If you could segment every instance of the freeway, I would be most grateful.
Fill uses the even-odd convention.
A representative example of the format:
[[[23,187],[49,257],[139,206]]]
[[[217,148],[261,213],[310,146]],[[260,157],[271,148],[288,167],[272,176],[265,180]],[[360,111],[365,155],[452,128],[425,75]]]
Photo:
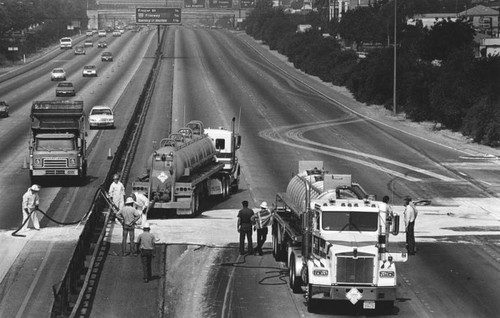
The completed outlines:
[[[88,211],[94,194],[108,172],[110,162],[107,158],[108,150],[114,151],[118,145],[121,133],[130,117],[132,107],[137,99],[148,72],[142,70],[151,68],[155,48],[155,33],[145,30],[139,33],[128,33],[119,38],[108,37],[109,46],[108,50],[114,53],[116,60],[112,63],[101,63],[100,58],[101,50],[96,47],[87,50],[87,55],[75,56],[72,51],[66,51],[38,67],[0,84],[0,95],[11,104],[10,116],[0,124],[2,149],[0,156],[0,190],[4,198],[1,204],[0,222],[2,229],[2,255],[6,255],[1,260],[0,317],[31,317],[50,312],[53,301],[52,287],[58,284],[65,269],[81,227],[77,226],[59,228],[44,217],[41,221],[42,231],[28,231],[25,238],[15,238],[10,235],[21,223],[20,203],[23,194],[30,185],[28,170],[23,168],[28,146],[30,106],[33,100],[55,99],[55,83],[50,81],[50,71],[55,67],[62,67],[66,69],[68,80],[74,82],[76,89],[76,100],[84,100],[86,114],[95,104],[108,104],[116,108],[116,130],[89,131],[89,176],[85,185],[80,187],[68,186],[68,180],[53,180],[42,183],[41,201],[40,208],[57,220],[63,222],[78,220]],[[100,73],[97,78],[83,78],[81,72],[83,65],[96,64]],[[137,84],[125,89],[133,77]],[[31,275],[34,267],[36,275]],[[15,262],[21,265],[11,265]],[[93,39],[97,42],[97,36]]]
[[[240,155],[244,178],[239,192],[226,201],[214,203],[197,219],[150,219],[154,232],[165,246],[164,259],[156,260],[155,273],[158,279],[146,285],[141,284],[137,259],[116,257],[120,251],[120,232],[109,237],[110,251],[94,300],[93,312],[98,316],[122,316],[154,311],[160,317],[299,317],[369,315],[374,313],[353,310],[348,305],[334,306],[324,302],[318,315],[307,313],[303,294],[294,294],[289,290],[284,265],[274,261],[268,244],[263,257],[238,255],[235,217],[241,201],[247,199],[256,207],[262,199],[273,203],[275,194],[284,190],[299,159],[324,160],[326,170],[337,173],[349,173],[371,193],[391,196],[398,213],[402,213],[401,200],[407,195],[431,200],[433,205],[421,208],[417,226],[418,254],[399,266],[399,293],[394,312],[403,317],[494,317],[499,309],[494,300],[498,295],[496,273],[499,267],[498,228],[498,165],[496,159],[480,156],[491,154],[498,157],[498,151],[470,144],[453,134],[440,134],[423,125],[408,123],[402,118],[354,102],[348,94],[294,70],[286,61],[242,33],[182,27],[176,29],[174,47],[166,56],[171,74],[159,97],[153,115],[161,114],[157,107],[164,107],[172,97],[172,131],[192,119],[201,119],[209,126],[228,126],[231,118],[237,115],[243,143]],[[134,296],[134,303],[125,302],[128,298],[116,290],[138,290],[149,297]],[[146,147],[137,154],[136,161],[145,162],[149,154]],[[404,246],[404,232],[393,242],[400,247]],[[151,135],[165,124],[155,126],[151,117]],[[148,145],[153,138],[145,138],[141,144]],[[171,75],[173,79],[173,93],[169,91]],[[116,282],[116,275],[127,279]],[[126,305],[109,307],[109,303]],[[135,168],[131,174],[141,175]],[[375,312],[382,316],[392,313]]]
[[[273,202],[275,194],[284,190],[299,160],[323,160],[327,171],[338,173],[348,173],[369,192],[379,196],[390,195],[397,212],[401,213],[401,199],[407,195],[432,200],[432,206],[422,207],[416,226],[418,254],[398,267],[400,278],[396,314],[403,317],[495,317],[500,310],[496,301],[500,284],[497,273],[500,266],[498,192],[499,167],[496,158],[481,155],[499,155],[498,151],[468,143],[452,134],[442,134],[371,107],[354,102],[347,93],[297,71],[283,58],[241,33],[222,30],[198,29],[187,27],[169,28],[160,78],[129,181],[144,173],[144,164],[152,149],[152,143],[192,119],[201,119],[208,126],[228,126],[232,117],[237,116],[243,144],[240,154],[244,178],[239,191],[226,201],[212,202],[199,219],[166,218],[150,220],[163,245],[165,259],[155,259],[155,273],[158,278],[149,284],[142,284],[138,259],[131,257],[118,257],[121,235],[117,229],[111,234],[109,251],[94,299],[91,317],[133,317],[151,311],[165,317],[295,317],[374,315],[368,312],[355,312],[347,306],[334,306],[324,303],[319,314],[308,314],[302,294],[294,294],[289,290],[283,264],[274,262],[268,244],[263,257],[238,255],[235,217],[241,201],[247,199],[255,207],[263,200]],[[19,221],[19,199],[29,183],[20,168],[25,144],[8,133],[16,127],[13,123],[2,137],[11,146],[4,154],[2,176],[7,176],[1,188],[2,194],[11,193],[13,182],[17,198],[8,198],[11,223],[5,230],[12,230]],[[71,210],[88,197],[91,190],[50,187],[42,192],[49,203],[53,197],[61,208],[43,207],[60,213]],[[37,302],[24,299],[12,312],[20,317],[36,309]],[[96,147],[104,145],[96,154],[106,153],[106,146],[114,143],[114,133],[103,132]],[[40,97],[35,95],[18,104],[14,119],[21,123],[31,99]],[[2,282],[0,310],[4,310],[7,287],[16,277],[7,275]],[[29,284],[16,289],[17,295],[27,291],[38,296]],[[43,232],[56,228],[45,221]],[[401,247],[404,233],[393,242]],[[83,207],[66,219],[83,214]],[[9,174],[7,160],[17,173]],[[140,82],[140,71],[135,73],[134,80]],[[126,108],[126,97],[122,97],[121,107]],[[107,96],[108,87],[103,89],[101,97]],[[19,93],[12,100],[23,100]],[[102,175],[94,170],[92,176]]]

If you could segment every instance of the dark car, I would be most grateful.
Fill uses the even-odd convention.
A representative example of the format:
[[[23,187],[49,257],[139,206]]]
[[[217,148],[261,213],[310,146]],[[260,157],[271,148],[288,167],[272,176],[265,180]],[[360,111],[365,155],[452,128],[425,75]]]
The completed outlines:
[[[111,52],[103,52],[101,55],[101,61],[107,61],[112,62],[113,60],[113,56]]]
[[[57,85],[56,90],[56,97],[59,96],[74,96],[76,95],[74,87],[72,83],[70,82],[61,82]]]
[[[107,48],[108,46],[107,42],[105,41],[99,41],[97,45],[98,48]]]
[[[85,55],[86,53],[86,51],[84,47],[82,46],[77,46],[74,51],[74,54],[77,55]]]
[[[0,117],[8,117],[9,107],[9,105],[4,101],[0,101]]]

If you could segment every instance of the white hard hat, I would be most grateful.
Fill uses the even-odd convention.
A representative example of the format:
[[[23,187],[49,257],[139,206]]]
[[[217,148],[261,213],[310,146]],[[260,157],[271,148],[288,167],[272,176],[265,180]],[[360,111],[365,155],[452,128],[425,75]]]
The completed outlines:
[[[266,201],[263,201],[260,206],[262,208],[263,208],[267,209],[268,207],[268,206]]]
[[[125,202],[125,204],[136,203],[132,197],[128,197]]]
[[[41,187],[39,186],[40,185],[34,184],[29,188],[33,191],[40,191]]]
[[[147,221],[143,226],[143,229],[150,229],[150,225]]]

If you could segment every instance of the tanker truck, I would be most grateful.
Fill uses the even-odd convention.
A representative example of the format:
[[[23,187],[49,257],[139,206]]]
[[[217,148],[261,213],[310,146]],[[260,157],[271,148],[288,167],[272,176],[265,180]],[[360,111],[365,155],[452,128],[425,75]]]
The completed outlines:
[[[83,101],[54,100],[56,101],[33,101],[31,111],[31,131],[29,145],[29,166],[32,183],[38,183],[38,179],[44,177],[60,177],[67,176],[85,179],[87,172],[85,118],[83,108]]]
[[[399,216],[389,215],[379,210],[379,202],[372,196],[368,195],[360,185],[352,182],[350,175],[327,174],[323,169],[323,163],[319,161],[300,161],[299,172],[289,182],[285,193],[278,193],[272,212],[273,216],[272,231],[273,255],[276,261],[285,262],[288,268],[289,285],[294,293],[306,292],[307,306],[309,312],[315,312],[318,308],[319,299],[344,302],[355,308],[392,310],[396,297],[397,275],[395,263],[407,261],[407,252],[388,252],[389,234],[397,235],[399,227]]]
[[[240,167],[236,153],[241,144],[241,136],[234,131],[235,118],[233,118],[231,130],[220,128],[205,128],[201,121],[194,120],[168,137],[161,140],[158,147],[149,158],[146,170],[146,175],[132,184],[133,191],[137,191],[146,195],[152,203],[151,208],[159,210],[163,213],[173,212],[177,215],[194,217],[200,214],[200,201],[210,197],[227,198],[231,192],[238,191],[240,176]]]

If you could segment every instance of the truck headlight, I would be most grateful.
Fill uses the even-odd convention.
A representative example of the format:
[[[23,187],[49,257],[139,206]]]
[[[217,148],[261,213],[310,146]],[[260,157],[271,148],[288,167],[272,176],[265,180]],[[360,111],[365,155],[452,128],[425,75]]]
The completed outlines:
[[[313,270],[313,275],[316,276],[328,276],[328,270],[320,269],[315,269],[317,270]]]
[[[34,165],[37,166],[42,166],[42,162],[41,158],[35,158],[34,161]]]
[[[76,159],[74,158],[70,158],[69,161],[69,165],[74,166],[76,165]]]

